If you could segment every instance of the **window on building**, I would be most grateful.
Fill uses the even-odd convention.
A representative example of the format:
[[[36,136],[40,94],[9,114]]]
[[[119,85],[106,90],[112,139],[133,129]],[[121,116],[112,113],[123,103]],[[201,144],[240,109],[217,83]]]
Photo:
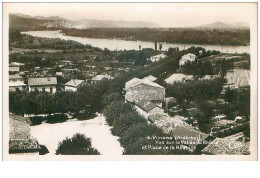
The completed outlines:
[[[16,92],[19,92],[20,91],[18,87],[16,88]]]
[[[53,92],[53,88],[51,86],[50,88],[50,92],[52,93]]]
[[[43,86],[42,91],[45,92],[45,88]]]

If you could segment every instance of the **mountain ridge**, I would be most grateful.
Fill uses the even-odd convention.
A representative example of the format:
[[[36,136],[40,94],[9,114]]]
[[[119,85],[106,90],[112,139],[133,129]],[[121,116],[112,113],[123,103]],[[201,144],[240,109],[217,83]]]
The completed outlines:
[[[47,17],[41,16],[31,16],[19,13],[13,13],[15,14],[10,14],[10,18],[14,18],[14,15],[16,19],[21,18],[21,21],[28,21],[28,19],[39,20],[47,20],[49,24],[42,24],[39,26],[57,27],[61,27],[65,24],[64,28],[137,28],[141,27],[156,28],[160,27],[160,25],[155,23],[150,22],[136,21],[124,21],[120,20],[120,21],[107,20],[87,19],[74,20],[70,20],[57,16],[51,16]],[[27,24],[23,24],[24,27]]]

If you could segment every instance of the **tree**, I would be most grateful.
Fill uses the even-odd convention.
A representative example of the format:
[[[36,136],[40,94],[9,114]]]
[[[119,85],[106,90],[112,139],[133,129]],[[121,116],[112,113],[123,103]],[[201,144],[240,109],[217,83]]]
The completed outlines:
[[[142,66],[146,64],[146,59],[145,55],[143,51],[139,51],[138,55],[137,53],[137,58],[135,60],[134,65],[138,65]]]
[[[159,46],[160,52],[162,49],[162,44],[160,42]]]
[[[155,47],[155,51],[157,51],[157,42],[154,43]]]
[[[117,119],[120,115],[121,114],[133,111],[134,110],[132,106],[131,105],[121,101],[122,102],[113,102],[105,107],[104,111],[103,113],[106,118],[106,120],[108,124],[108,125],[112,126],[115,119]]]
[[[62,155],[100,155],[100,153],[96,149],[91,146],[91,139],[86,137],[84,134],[81,134],[77,133],[71,138],[67,138],[60,142],[59,143],[56,152],[57,155],[61,154]]]
[[[100,62],[101,60],[99,56],[95,57],[95,62]]]
[[[145,122],[146,123],[141,123],[132,125],[125,133],[120,139],[120,143],[125,147],[129,147],[128,146],[135,143],[138,139],[147,137],[148,136],[158,135],[162,135],[162,130],[157,127],[153,125],[149,125]]]
[[[213,106],[211,105],[206,101],[197,100],[196,103],[199,109],[199,111],[194,117],[198,122],[198,126],[201,131],[206,133],[210,133],[213,121],[212,119],[213,113]]]
[[[224,96],[226,101],[229,102],[233,101],[235,97],[235,93],[236,94],[234,90],[233,90],[228,87]]]
[[[131,111],[133,112],[128,112],[120,114],[120,116],[114,119],[113,123],[112,134],[116,135],[117,136],[122,137],[124,134],[132,125],[140,123],[144,123],[146,122],[144,118],[137,113],[136,111]]]
[[[108,105],[113,102],[120,101],[122,101],[122,98],[119,93],[115,92],[115,93],[108,94],[104,94],[102,98],[102,103],[104,106]]]
[[[245,128],[243,132],[245,136],[250,138],[250,124],[249,123],[245,125]]]

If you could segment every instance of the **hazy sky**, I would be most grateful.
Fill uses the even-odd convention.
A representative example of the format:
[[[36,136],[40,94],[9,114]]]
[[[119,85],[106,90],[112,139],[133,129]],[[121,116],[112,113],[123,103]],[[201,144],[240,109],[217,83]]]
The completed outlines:
[[[13,13],[21,13],[33,16],[58,16],[73,20],[80,19],[118,20],[137,21],[144,21],[157,23],[164,27],[183,27],[200,25],[220,21],[226,23],[249,22],[253,15],[256,16],[257,7],[257,3],[10,3],[8,4],[4,4],[4,10]]]

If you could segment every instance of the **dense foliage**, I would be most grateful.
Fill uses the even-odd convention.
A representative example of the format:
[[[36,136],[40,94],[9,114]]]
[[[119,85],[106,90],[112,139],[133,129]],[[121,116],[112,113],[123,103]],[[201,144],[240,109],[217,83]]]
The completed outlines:
[[[109,82],[108,79],[96,84],[86,85],[82,87],[76,92],[71,92],[59,91],[54,94],[52,94],[45,92],[9,92],[9,110],[14,113],[22,115],[27,114],[43,114],[62,113],[66,113],[70,112],[78,114],[81,110],[88,113],[94,113],[98,111],[102,108],[102,102],[101,104],[103,94],[111,91],[109,87],[108,88]]]
[[[69,36],[73,36],[95,38],[119,38],[129,40],[153,41],[162,42],[182,43],[201,44],[211,44],[232,45],[245,45],[250,42],[250,29],[241,30],[243,29],[237,30],[210,30],[186,28],[187,29],[181,28],[160,29],[146,28],[90,28],[88,29],[62,29],[62,32]]]
[[[84,134],[81,134],[77,133],[71,138],[67,138],[60,142],[59,141],[58,147],[56,151],[56,155],[100,155],[100,153],[96,149],[91,146],[91,139],[86,137]]]
[[[151,58],[150,57],[158,54],[159,52],[149,48],[144,48],[146,49],[138,50],[134,50],[122,51],[118,52],[117,58],[119,62],[134,62],[135,65],[139,65],[142,66],[146,64],[147,64],[147,58]]]
[[[242,90],[238,90],[230,89],[228,88],[226,93],[224,96],[225,99],[228,103],[223,106],[222,107],[224,112],[222,113],[225,114],[228,116],[228,119],[233,119],[237,116],[245,116],[249,121],[250,115],[250,88],[246,88]]]
[[[185,100],[193,101],[197,99],[202,100],[208,100],[213,98],[217,99],[219,95],[222,90],[223,83],[223,79],[217,79],[213,80],[205,80],[197,81],[179,82],[175,82],[175,83],[171,85],[167,85],[166,90],[166,95],[170,97],[174,97],[177,101],[181,103],[184,99]]]
[[[164,137],[171,136],[162,132],[162,130],[155,126],[147,124],[147,121],[135,111],[131,104],[120,102],[122,101],[115,101],[105,107],[104,114],[106,116],[106,120],[110,126],[112,126],[111,130],[113,135],[119,136],[119,140],[121,144],[124,148],[124,153],[122,154],[129,155],[150,155],[173,154],[189,154],[191,153],[184,149],[180,150],[163,149],[159,148],[155,149],[153,148],[158,147],[158,143],[155,142],[155,140],[149,139],[147,137],[157,136],[158,137]]]
[[[45,122],[50,123],[59,123],[64,122],[68,120],[68,116],[65,114],[52,114],[54,115],[40,116],[35,116],[29,117],[30,121],[31,121],[32,125],[38,125],[45,121]]]

